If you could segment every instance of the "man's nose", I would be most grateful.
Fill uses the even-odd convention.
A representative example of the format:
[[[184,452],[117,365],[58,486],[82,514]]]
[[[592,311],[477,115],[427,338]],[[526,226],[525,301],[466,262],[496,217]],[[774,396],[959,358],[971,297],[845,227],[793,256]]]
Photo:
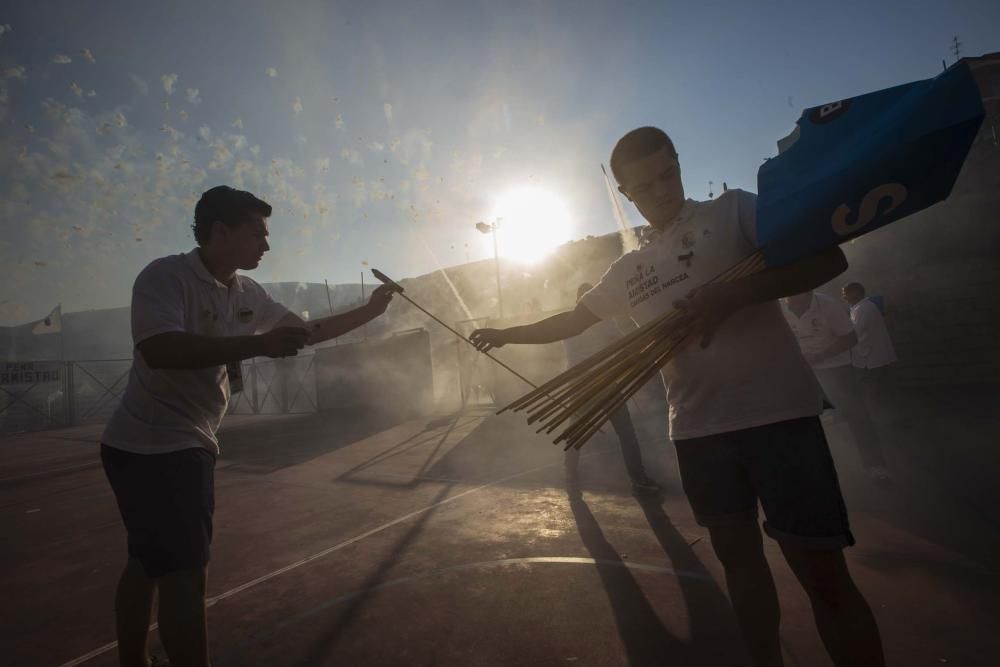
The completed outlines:
[[[670,193],[671,189],[669,179],[657,179],[653,185],[654,194],[658,197],[662,197]]]

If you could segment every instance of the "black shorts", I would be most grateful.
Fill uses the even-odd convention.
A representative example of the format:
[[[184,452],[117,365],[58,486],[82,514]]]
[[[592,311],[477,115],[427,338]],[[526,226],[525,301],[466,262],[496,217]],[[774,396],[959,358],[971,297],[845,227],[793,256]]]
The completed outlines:
[[[144,455],[125,451],[101,444],[101,457],[104,469],[114,492],[128,534],[128,554],[141,563],[148,577],[155,578],[171,572],[204,567],[209,561],[214,505],[214,479],[215,455],[200,447],[161,454]]]
[[[682,482],[698,523],[709,528],[757,517],[758,499],[765,513],[764,529],[773,539],[816,549],[838,549],[854,544],[836,471],[819,417],[807,417],[736,431],[675,442]]]

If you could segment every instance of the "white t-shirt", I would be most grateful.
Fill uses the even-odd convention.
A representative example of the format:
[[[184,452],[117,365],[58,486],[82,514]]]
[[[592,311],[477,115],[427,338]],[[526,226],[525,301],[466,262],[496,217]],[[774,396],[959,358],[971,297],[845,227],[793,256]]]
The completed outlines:
[[[853,348],[851,358],[854,366],[860,368],[878,368],[897,361],[896,354],[883,317],[877,305],[869,299],[864,299],[851,307],[851,318],[859,340],[858,345]]]
[[[569,366],[573,366],[585,360],[594,354],[608,347],[622,337],[617,325],[613,320],[606,320],[595,324],[579,335],[564,340],[563,344]]]
[[[669,407],[670,437],[679,440],[738,430],[821,413],[822,393],[814,375],[802,355],[776,301],[741,308],[719,327],[707,349],[696,342],[683,349],[662,371]],[[581,302],[601,320],[627,314],[640,326],[674,309],[672,303],[752,254],[756,249],[755,194],[732,189],[715,200],[704,202],[686,201],[677,219],[665,232],[655,235],[648,244],[619,258]]]
[[[787,297],[780,300],[786,320],[798,340],[802,352],[807,356],[820,354],[834,344],[838,338],[854,332],[848,308],[829,296],[819,293],[813,293],[809,307],[800,317],[790,309]],[[817,369],[827,369],[851,364],[851,350],[847,349],[812,365]]]
[[[216,280],[204,265],[196,249],[189,253],[170,256],[155,260],[140,273],[134,284],[131,308],[132,334],[134,344],[166,332],[183,332],[212,337],[251,335],[271,329],[289,310],[272,300],[260,285],[246,276],[237,275],[230,288]],[[225,365],[194,369],[151,369],[136,346],[127,386],[121,401],[102,434],[102,442],[112,447],[141,454],[158,454],[199,446],[219,454],[216,434],[228,405],[230,390]]]

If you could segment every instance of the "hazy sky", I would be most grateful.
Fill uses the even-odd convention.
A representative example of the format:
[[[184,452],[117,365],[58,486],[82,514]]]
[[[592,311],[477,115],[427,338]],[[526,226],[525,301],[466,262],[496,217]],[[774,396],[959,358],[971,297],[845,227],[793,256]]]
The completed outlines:
[[[756,191],[756,169],[793,125],[802,108],[937,74],[957,34],[965,56],[1000,50],[1000,2],[992,1],[662,2],[366,1],[234,2],[32,0],[4,3],[0,17],[0,266],[0,325],[41,319],[59,301],[66,311],[126,305],[135,274],[153,258],[193,248],[190,224],[197,195],[218,183],[247,188],[273,204],[272,251],[253,275],[258,281],[357,282],[363,260],[401,278],[491,255],[491,249],[473,224],[492,215],[497,199],[510,189],[533,185],[565,202],[574,238],[616,229],[600,168],[620,134],[639,125],[656,124],[672,134],[680,154],[687,195],[706,199],[709,180]]]

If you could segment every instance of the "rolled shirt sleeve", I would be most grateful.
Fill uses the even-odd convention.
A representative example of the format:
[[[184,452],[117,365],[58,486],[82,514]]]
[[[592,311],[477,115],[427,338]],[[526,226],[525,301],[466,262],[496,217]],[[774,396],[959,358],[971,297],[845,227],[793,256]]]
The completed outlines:
[[[619,266],[622,259],[618,259],[608,270],[594,287],[582,296],[579,302],[601,320],[606,320],[627,315],[629,310],[629,305],[625,297],[621,278],[619,276]]]
[[[255,333],[261,333],[269,331],[286,315],[291,312],[288,308],[273,299],[259,284],[254,281],[246,280],[247,284],[244,289],[249,293],[253,309],[260,314],[255,320]]]
[[[162,262],[154,262],[145,268],[138,276],[133,287],[131,306],[131,322],[133,342],[136,346],[143,341],[163,333],[185,331],[184,287],[181,279]]]

